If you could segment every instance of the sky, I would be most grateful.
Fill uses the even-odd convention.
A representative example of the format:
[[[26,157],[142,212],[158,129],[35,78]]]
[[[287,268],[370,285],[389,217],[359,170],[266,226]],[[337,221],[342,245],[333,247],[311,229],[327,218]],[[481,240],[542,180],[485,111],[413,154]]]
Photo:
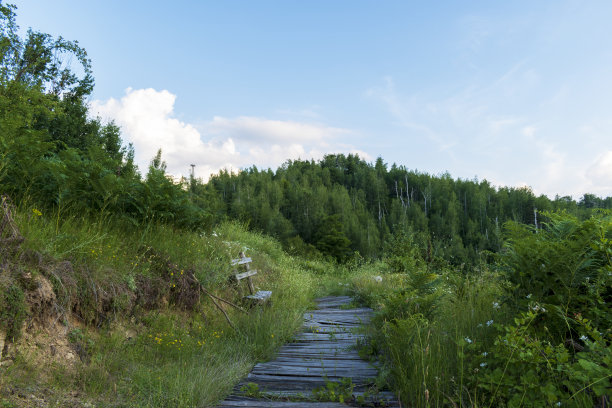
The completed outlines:
[[[252,166],[275,169],[289,159],[319,159],[331,153],[356,153],[370,163],[382,156],[384,162],[435,175],[447,172],[454,178],[486,180],[497,186],[530,186],[536,194],[580,197],[585,193],[612,197],[612,1],[558,0],[497,2],[485,1],[271,1],[142,1],[12,0],[17,6],[17,21],[23,30],[30,28],[79,42],[92,60],[96,86],[90,100],[92,114],[120,125],[124,142],[134,144],[138,166],[144,172],[160,147],[169,172],[176,176],[187,175],[192,163],[197,177],[207,178],[224,167],[235,171]]]

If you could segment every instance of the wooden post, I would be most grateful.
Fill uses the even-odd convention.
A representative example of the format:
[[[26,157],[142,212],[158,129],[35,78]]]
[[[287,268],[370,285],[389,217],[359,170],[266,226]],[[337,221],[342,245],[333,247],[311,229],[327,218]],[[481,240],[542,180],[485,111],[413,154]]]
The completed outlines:
[[[253,295],[255,290],[254,291],[254,287],[251,276],[248,276],[247,279],[249,290],[251,295]],[[245,252],[240,252],[240,258],[244,258],[246,257],[244,253]],[[247,272],[249,271],[250,267],[249,268],[249,263],[246,263],[245,266]]]

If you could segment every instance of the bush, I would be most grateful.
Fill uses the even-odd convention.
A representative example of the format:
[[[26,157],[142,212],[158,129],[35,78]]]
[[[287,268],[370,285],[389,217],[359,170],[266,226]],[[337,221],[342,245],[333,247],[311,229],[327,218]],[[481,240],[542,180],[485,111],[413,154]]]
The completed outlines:
[[[611,386],[612,348],[598,332],[592,328],[587,320],[581,318],[576,321],[583,333],[576,342],[554,344],[540,337],[536,328],[531,324],[549,312],[536,305],[529,311],[515,318],[515,324],[501,327],[503,332],[488,352],[481,352],[476,355],[487,356],[476,360],[475,370],[479,370],[478,387],[484,392],[483,405],[516,407],[567,406],[586,407],[593,406],[595,399],[600,399],[610,395]]]
[[[570,317],[579,314],[591,320],[598,327],[612,327],[612,316],[609,312],[609,304],[612,300],[612,217],[608,214],[599,214],[585,221],[579,221],[575,218],[566,214],[550,214],[546,214],[550,220],[543,229],[536,231],[529,226],[512,222],[507,224],[508,242],[503,260],[508,278],[515,288],[510,299],[517,311],[525,311],[531,302],[538,302],[551,311],[544,318],[534,322],[542,330],[546,329],[548,337],[555,336],[557,341],[575,337],[576,331]]]

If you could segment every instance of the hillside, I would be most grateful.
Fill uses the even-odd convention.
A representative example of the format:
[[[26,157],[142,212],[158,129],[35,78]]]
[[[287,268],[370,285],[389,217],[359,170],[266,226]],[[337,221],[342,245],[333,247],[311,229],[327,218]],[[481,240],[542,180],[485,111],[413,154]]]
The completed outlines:
[[[14,7],[0,2],[0,407],[195,407],[215,405],[259,361],[268,360],[281,345],[291,339],[315,295],[346,294],[376,311],[360,355],[381,361],[379,384],[391,387],[409,406],[610,406],[612,354],[612,199],[585,193],[582,198],[535,196],[529,188],[495,187],[486,181],[454,179],[447,173],[431,175],[378,159],[371,164],[355,155],[330,154],[318,161],[292,160],[275,170],[252,167],[233,173],[223,170],[207,181],[193,177],[176,181],[168,172],[160,149],[146,170],[135,167],[133,146],[124,143],[119,126],[90,117],[88,102],[94,85],[91,63],[80,44],[33,30],[21,38]],[[242,299],[246,288],[233,282],[231,261],[242,251],[254,259],[256,287],[273,292],[271,305],[248,310]]]

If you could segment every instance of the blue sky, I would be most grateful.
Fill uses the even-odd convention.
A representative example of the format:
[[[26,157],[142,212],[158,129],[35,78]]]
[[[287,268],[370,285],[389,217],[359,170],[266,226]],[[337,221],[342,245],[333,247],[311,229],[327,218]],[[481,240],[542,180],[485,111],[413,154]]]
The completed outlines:
[[[486,179],[496,185],[531,186],[536,194],[581,196],[585,191],[608,197],[612,191],[612,1],[420,2],[396,1],[175,1],[26,1],[16,1],[19,26],[29,27],[80,42],[92,60],[97,85],[91,99],[92,109],[106,120],[113,119],[122,127],[124,140],[134,143],[141,169],[161,146],[170,171],[176,175],[187,174],[190,163],[196,164],[196,174],[204,178],[223,167],[238,169],[254,165],[274,168],[288,159],[320,158],[324,154],[357,152],[371,162],[381,155],[385,161],[434,174],[449,172],[453,177]]]

